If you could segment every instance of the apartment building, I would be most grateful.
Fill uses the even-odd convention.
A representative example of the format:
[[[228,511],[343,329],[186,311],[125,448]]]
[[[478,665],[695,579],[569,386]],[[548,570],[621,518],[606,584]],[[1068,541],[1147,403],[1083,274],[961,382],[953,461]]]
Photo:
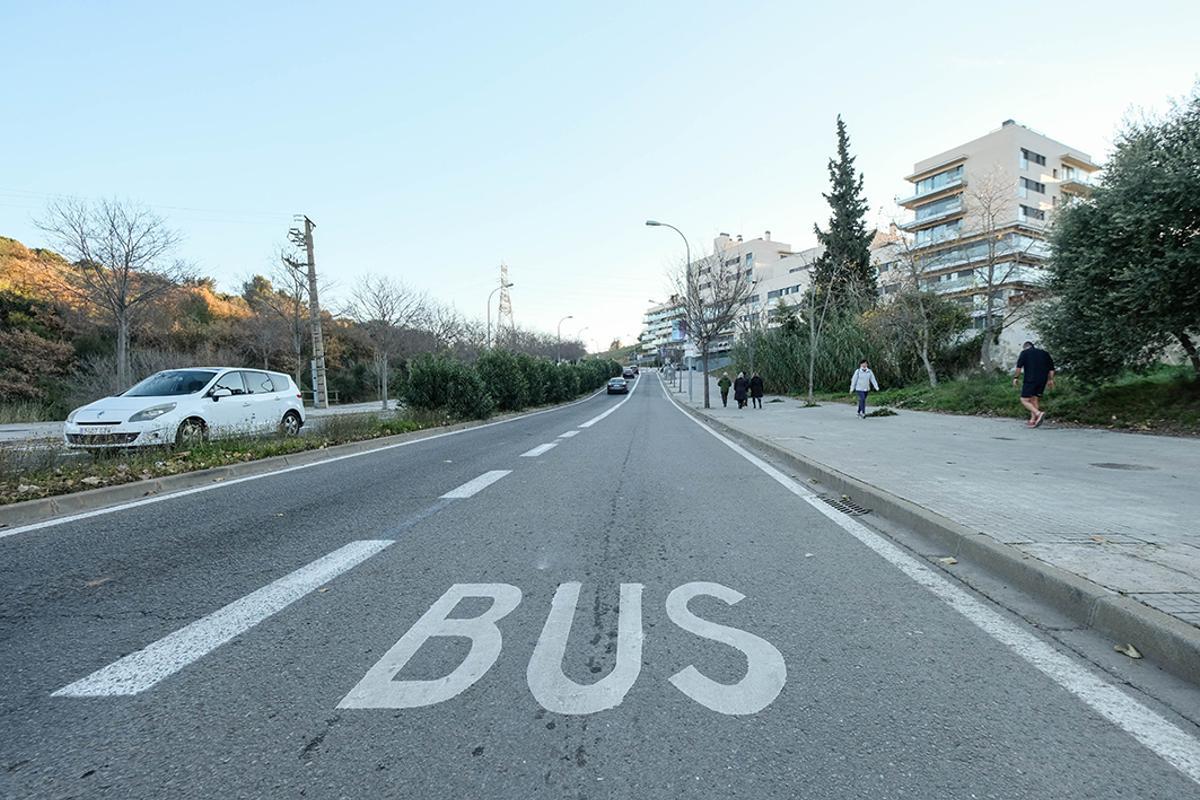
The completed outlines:
[[[778,314],[772,313],[782,305],[793,306],[801,303],[811,282],[812,269],[824,249],[819,246],[795,252],[789,244],[772,240],[770,230],[762,236],[749,239],[722,233],[714,239],[711,254],[691,263],[692,276],[700,293],[711,292],[711,274],[717,258],[722,260],[724,268],[736,271],[753,284],[742,311],[723,336],[713,342],[709,355],[719,357],[730,349],[737,336],[750,330],[776,327],[779,323]],[[677,361],[683,355],[686,336],[683,310],[677,296],[665,302],[653,305],[644,313],[639,358],[646,363],[656,359]],[[871,251],[881,251],[894,237],[877,235]]]
[[[684,311],[679,297],[673,294],[666,302],[652,304],[643,315],[643,328],[639,338],[638,363],[646,363],[676,361],[683,346],[685,328],[683,324]]]
[[[905,180],[912,184],[912,192],[897,203],[913,212],[913,218],[898,227],[911,235],[907,247],[894,246],[880,265],[880,285],[885,296],[898,290],[906,277],[914,271],[921,276],[922,286],[954,298],[970,312],[978,328],[984,325],[990,272],[996,306],[1006,307],[1033,298],[1044,282],[1043,264],[1048,254],[1045,229],[1055,209],[1089,193],[1094,175],[1100,168],[1087,154],[1008,119],[1000,128],[972,141],[917,162]]]

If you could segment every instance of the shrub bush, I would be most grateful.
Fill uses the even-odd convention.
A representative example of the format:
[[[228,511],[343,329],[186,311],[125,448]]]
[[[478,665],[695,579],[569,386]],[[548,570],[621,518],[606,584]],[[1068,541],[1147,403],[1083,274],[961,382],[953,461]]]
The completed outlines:
[[[484,382],[473,368],[459,361],[430,355],[425,355],[410,361],[408,379],[405,385],[405,403],[412,407],[421,410],[442,410],[459,419],[482,419],[491,415],[495,403],[488,393]]]
[[[546,384],[547,382],[542,367],[546,360],[535,358],[523,353],[515,354],[515,361],[524,378],[527,394],[528,405],[535,406],[541,405],[547,402]]]
[[[481,355],[475,364],[475,369],[498,408],[504,411],[519,411],[531,402],[528,381],[519,359],[510,352],[503,350],[490,350]]]

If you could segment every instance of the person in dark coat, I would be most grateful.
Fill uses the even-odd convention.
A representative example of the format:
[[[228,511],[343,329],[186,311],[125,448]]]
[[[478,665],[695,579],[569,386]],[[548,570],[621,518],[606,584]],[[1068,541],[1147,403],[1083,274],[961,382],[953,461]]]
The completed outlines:
[[[753,407],[762,409],[762,400],[764,393],[764,382],[761,376],[755,371],[749,382],[749,389]]]
[[[739,372],[737,377],[734,382],[734,396],[739,409],[744,408],[747,403],[747,397],[749,386],[749,381],[743,372]]]
[[[718,382],[718,386],[720,391],[721,400],[724,407],[727,407],[729,393],[732,383],[727,373],[723,373]]]

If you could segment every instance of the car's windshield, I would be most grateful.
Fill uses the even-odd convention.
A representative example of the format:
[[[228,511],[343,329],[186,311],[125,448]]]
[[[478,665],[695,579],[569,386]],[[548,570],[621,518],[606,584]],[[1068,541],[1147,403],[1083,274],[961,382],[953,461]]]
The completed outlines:
[[[147,378],[125,392],[123,396],[136,397],[175,396],[197,393],[205,388],[216,372],[204,370],[173,370],[158,373]]]

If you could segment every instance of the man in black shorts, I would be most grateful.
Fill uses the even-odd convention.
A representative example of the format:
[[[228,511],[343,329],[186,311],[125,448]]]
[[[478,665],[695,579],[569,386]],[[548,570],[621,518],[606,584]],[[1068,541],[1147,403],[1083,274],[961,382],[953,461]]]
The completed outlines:
[[[1043,392],[1054,387],[1054,363],[1049,353],[1034,346],[1032,342],[1026,341],[1016,363],[1016,369],[1013,381],[1014,387],[1021,380],[1020,403],[1032,413],[1027,425],[1032,428],[1040,425],[1046,413],[1040,409],[1039,402]]]

